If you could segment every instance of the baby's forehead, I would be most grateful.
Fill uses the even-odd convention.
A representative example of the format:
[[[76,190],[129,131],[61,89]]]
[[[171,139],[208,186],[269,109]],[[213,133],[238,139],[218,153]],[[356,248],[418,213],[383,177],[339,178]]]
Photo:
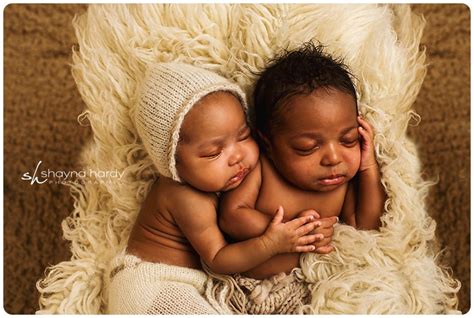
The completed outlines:
[[[357,121],[357,109],[354,98],[350,95],[345,93],[339,94],[310,94],[295,96],[284,105],[281,108],[276,114],[274,122],[274,129],[276,125],[281,127],[274,131],[299,130],[307,130],[330,129],[338,128],[343,129],[354,126]]]
[[[193,147],[200,147],[212,145],[215,146],[225,144],[228,140],[241,135],[250,129],[245,121],[233,121],[227,125],[215,126],[214,127],[204,126],[200,129],[193,131],[188,130],[190,129],[182,129],[180,133],[179,144]]]
[[[184,119],[180,132],[180,141],[187,143],[193,143],[197,140],[199,143],[202,139],[211,138],[216,135],[234,134],[246,127],[246,118],[244,108],[238,99],[232,93],[219,91],[205,96],[197,103],[193,107],[187,114]]]
[[[357,107],[356,100],[350,94],[342,93],[332,94],[300,94],[292,96],[278,106],[278,108],[276,112],[278,116],[297,116],[320,115],[322,116],[330,114],[347,115],[353,116],[357,114]]]

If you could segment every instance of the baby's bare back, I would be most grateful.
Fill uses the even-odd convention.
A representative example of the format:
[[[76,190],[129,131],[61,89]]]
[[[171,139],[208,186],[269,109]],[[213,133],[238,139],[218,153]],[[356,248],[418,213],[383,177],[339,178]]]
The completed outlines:
[[[159,179],[155,182],[142,205],[141,209],[133,228],[127,246],[127,252],[137,256],[146,261],[169,264],[184,267],[201,269],[201,265],[199,256],[192,247],[175,222],[169,210],[169,204],[166,199],[168,195],[176,195],[164,182]]]

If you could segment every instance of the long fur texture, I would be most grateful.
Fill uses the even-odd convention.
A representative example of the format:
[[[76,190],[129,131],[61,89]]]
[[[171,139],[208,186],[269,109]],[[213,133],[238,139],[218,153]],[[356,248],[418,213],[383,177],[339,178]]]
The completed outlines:
[[[430,184],[420,177],[420,163],[414,143],[406,137],[407,124],[418,117],[411,109],[426,72],[424,51],[418,49],[425,20],[414,15],[406,5],[374,5],[253,4],[151,5],[91,5],[86,13],[73,21],[79,45],[73,52],[72,70],[79,90],[87,106],[79,121],[92,127],[94,138],[82,151],[81,162],[84,169],[123,172],[121,179],[99,179],[92,175],[70,186],[75,201],[74,212],[62,222],[64,236],[71,244],[72,258],[49,268],[45,277],[36,284],[40,294],[40,313],[103,313],[107,288],[103,277],[111,257],[125,247],[132,226],[140,207],[157,174],[138,137],[132,121],[135,94],[147,64],[151,62],[179,60],[218,72],[239,84],[250,97],[256,75],[281,48],[290,49],[311,39],[326,45],[328,52],[343,58],[355,75],[361,112],[374,127],[376,151],[383,175],[383,184],[388,194],[385,213],[382,219],[384,226],[380,231],[358,231],[346,225],[337,226],[333,239],[338,250],[325,256],[306,254],[301,258],[302,268],[308,280],[314,283],[312,303],[304,312],[322,313],[456,313],[459,284],[448,270],[438,265],[435,238],[435,223],[427,213],[424,201]]]

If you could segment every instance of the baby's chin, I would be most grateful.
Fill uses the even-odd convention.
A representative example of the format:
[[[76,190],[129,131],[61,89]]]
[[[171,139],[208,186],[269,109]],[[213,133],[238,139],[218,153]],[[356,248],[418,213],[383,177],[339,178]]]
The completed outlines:
[[[243,180],[241,180],[237,182],[232,184],[223,186],[221,190],[220,191],[220,192],[224,192],[232,190],[236,188],[241,184]]]
[[[314,182],[309,182],[306,184],[297,184],[293,183],[296,187],[300,189],[305,191],[326,192],[330,192],[335,190],[347,183],[350,180],[343,180],[342,182],[335,184],[321,184],[318,179],[318,181]]]
[[[312,190],[311,188],[312,191],[323,192],[330,192],[335,190],[344,185],[347,182],[342,183],[337,185],[323,185],[325,186],[320,185],[314,186]]]

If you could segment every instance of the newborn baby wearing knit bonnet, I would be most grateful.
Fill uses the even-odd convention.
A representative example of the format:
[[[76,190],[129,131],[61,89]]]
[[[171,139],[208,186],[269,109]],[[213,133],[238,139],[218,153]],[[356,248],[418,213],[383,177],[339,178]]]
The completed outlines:
[[[187,64],[171,63],[160,63],[149,66],[139,93],[135,119],[136,128],[145,148],[157,169],[159,176],[144,201],[131,233],[126,250],[115,257],[110,266],[108,296],[108,312],[126,314],[220,314],[220,309],[208,303],[203,295],[205,283],[209,279],[202,269],[201,262],[205,263],[213,272],[225,274],[244,272],[280,253],[313,251],[316,235],[309,234],[315,227],[314,216],[305,216],[283,223],[283,211],[276,213],[267,229],[261,236],[233,244],[227,243],[217,224],[217,193],[237,188],[258,163],[259,150],[251,135],[246,118],[246,97],[239,87],[217,74]]]

